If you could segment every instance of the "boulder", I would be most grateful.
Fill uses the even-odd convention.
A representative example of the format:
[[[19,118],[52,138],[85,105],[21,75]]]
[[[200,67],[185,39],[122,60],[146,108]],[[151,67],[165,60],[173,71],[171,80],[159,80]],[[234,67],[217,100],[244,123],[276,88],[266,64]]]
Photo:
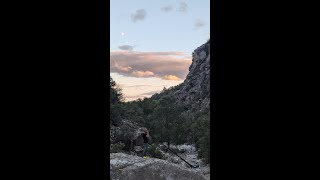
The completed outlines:
[[[142,155],[144,141],[142,135],[143,132],[144,134],[143,128],[138,126],[137,123],[131,122],[130,120],[122,119],[120,124],[122,125],[118,126],[111,125],[110,130],[110,149],[118,149],[120,148],[115,148],[113,147],[118,147],[117,145],[115,146],[115,144],[124,143],[125,146],[121,149],[128,151],[130,151],[140,154],[138,155]],[[152,139],[150,135],[149,140],[149,142],[152,143]]]
[[[144,142],[143,140],[142,133],[144,133],[143,129],[141,128],[137,128],[134,133],[133,136],[132,140],[134,145],[137,146],[143,146]]]
[[[122,153],[110,153],[110,179],[115,180],[164,180],[174,179],[177,180],[205,180],[205,177],[200,173],[195,170],[167,162],[168,161],[158,159],[150,158],[146,159],[136,156],[134,156]]]

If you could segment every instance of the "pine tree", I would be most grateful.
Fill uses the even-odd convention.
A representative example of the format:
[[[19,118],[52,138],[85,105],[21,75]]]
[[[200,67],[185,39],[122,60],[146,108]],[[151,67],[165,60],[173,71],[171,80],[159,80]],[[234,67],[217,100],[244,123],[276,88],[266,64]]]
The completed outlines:
[[[154,134],[155,134],[157,139],[161,142],[167,142],[169,146],[172,142],[177,142],[179,138],[184,133],[182,129],[182,124],[183,122],[180,117],[183,110],[182,106],[178,105],[175,100],[172,96],[166,96],[162,98],[161,98],[154,109],[154,111],[151,117],[151,119],[153,127],[152,129]]]
[[[122,103],[124,100],[123,96],[122,91],[118,86],[114,80],[113,80],[111,76],[110,77],[110,121],[115,125],[117,125],[123,113],[123,107]]]

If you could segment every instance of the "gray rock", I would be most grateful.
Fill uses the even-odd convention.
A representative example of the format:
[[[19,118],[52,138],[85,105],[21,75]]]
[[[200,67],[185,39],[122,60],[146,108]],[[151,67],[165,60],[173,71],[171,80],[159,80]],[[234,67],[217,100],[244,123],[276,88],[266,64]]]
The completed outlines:
[[[189,68],[189,72],[185,80],[180,88],[174,93],[180,103],[187,104],[193,104],[191,111],[195,112],[196,111],[202,111],[206,110],[210,108],[210,52],[210,40],[204,44],[199,47],[193,52],[193,56],[192,63]],[[207,98],[208,100],[203,101]]]
[[[200,173],[195,170],[167,162],[168,161],[158,159],[150,158],[147,159],[122,153],[110,153],[110,179],[115,180],[138,180],[136,179],[143,180],[205,180],[205,177]]]
[[[179,145],[172,145],[173,148],[176,148],[180,150],[178,151],[185,151],[182,153],[178,153],[180,157],[181,157],[191,164],[195,166],[200,166],[197,168],[192,169],[202,174],[207,180],[210,179],[210,166],[206,164],[203,163],[201,159],[198,159],[198,152],[195,146],[196,145],[186,144],[183,144]],[[169,152],[169,150],[166,154],[163,150],[164,158],[167,161],[189,169],[191,167],[190,166],[175,155]]]
[[[142,127],[140,127],[135,123],[125,119],[122,119],[119,127],[111,125],[110,130],[110,149],[114,149],[114,147],[118,148],[119,147],[114,145],[119,144],[119,142],[123,142],[125,145],[124,150],[131,151],[137,154],[138,155],[142,156],[141,149],[143,149],[143,145],[144,143],[142,135],[143,131]],[[152,143],[152,139],[150,135],[149,140],[150,138],[150,143]]]
[[[143,128],[139,128],[137,129],[136,129],[133,135],[132,141],[133,140],[135,145],[138,146],[142,146],[144,142],[143,139],[142,135],[141,134],[145,132],[141,129]]]
[[[199,55],[200,59],[200,60],[204,60],[206,57],[206,52],[205,51],[201,51]]]

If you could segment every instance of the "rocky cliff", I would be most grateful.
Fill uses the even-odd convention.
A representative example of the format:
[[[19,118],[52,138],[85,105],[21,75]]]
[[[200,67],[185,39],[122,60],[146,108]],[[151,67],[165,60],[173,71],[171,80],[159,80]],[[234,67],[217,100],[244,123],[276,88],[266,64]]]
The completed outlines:
[[[199,47],[193,52],[193,56],[192,63],[189,68],[189,72],[185,80],[174,93],[174,94],[180,102],[186,104],[191,105],[191,111],[209,111],[210,107],[210,40],[204,44]]]

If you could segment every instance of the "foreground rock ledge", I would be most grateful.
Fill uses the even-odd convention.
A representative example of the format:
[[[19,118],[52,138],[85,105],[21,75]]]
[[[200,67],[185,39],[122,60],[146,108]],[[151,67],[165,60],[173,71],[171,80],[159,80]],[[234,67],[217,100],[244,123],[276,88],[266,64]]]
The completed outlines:
[[[145,159],[137,156],[134,156],[122,153],[110,153],[110,178],[113,180],[173,180],[205,180],[204,176],[194,170],[185,168],[181,166],[176,165],[163,160],[152,158]]]

